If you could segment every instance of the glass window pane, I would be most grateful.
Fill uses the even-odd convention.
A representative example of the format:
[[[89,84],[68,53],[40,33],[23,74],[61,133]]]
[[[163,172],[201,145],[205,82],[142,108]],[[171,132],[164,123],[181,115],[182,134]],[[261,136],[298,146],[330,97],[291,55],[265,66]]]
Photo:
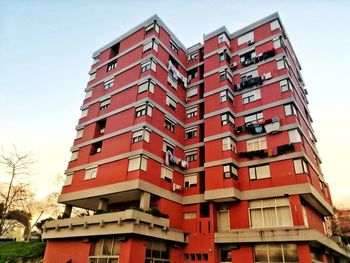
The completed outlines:
[[[116,240],[114,240],[113,251],[112,250],[112,255],[119,255],[120,253],[120,241]]]
[[[279,262],[277,263],[283,262],[283,258],[282,254],[281,245],[277,244],[269,244],[268,247],[269,258],[269,262]]]
[[[283,244],[283,250],[285,261],[286,262],[299,262],[298,253],[297,245],[295,244]]]
[[[267,245],[256,245],[254,246],[255,262],[268,262],[267,249]]]
[[[290,213],[290,209],[289,206],[287,207],[278,207],[277,210],[277,214],[279,225],[280,226],[292,226],[292,221]]]
[[[102,255],[102,251],[103,239],[100,239],[96,241],[94,245],[94,248],[93,255]]]
[[[268,227],[277,226],[277,224],[275,208],[265,208],[263,209],[264,223],[264,227]]]
[[[263,224],[262,213],[261,209],[252,209],[251,211],[250,209],[251,222],[251,226],[254,227],[263,227]]]
[[[104,240],[103,249],[103,255],[111,255],[112,251],[112,245],[113,239],[106,239]]]

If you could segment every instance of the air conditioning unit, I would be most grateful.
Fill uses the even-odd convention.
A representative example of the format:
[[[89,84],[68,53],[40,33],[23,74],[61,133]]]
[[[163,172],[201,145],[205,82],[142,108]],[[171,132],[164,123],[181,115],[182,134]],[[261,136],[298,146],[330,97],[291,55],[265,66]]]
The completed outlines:
[[[180,185],[173,183],[173,191],[181,191],[182,189],[181,185]]]
[[[233,69],[237,67],[237,62],[233,62],[232,64],[231,62],[230,68]]]

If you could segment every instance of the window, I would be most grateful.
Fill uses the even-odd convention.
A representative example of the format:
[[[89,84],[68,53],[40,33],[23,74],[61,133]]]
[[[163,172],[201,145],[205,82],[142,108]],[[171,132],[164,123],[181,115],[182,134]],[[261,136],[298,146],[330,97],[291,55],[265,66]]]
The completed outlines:
[[[271,31],[273,31],[273,30],[281,28],[281,27],[278,20],[275,20],[271,22],[270,25]]]
[[[84,180],[89,180],[95,178],[96,178],[97,174],[97,167],[92,167],[94,168],[87,168],[85,172]]]
[[[191,118],[195,116],[197,116],[197,106],[196,106],[186,109],[186,118]]]
[[[73,151],[71,155],[71,157],[70,161],[73,161],[77,159],[78,155],[78,151]]]
[[[270,170],[269,165],[261,165],[263,166],[259,166],[249,167],[249,179],[252,180],[260,179],[269,178],[271,177],[270,172]]]
[[[102,120],[97,121],[96,126],[96,130],[98,134],[103,134],[105,132],[106,124],[106,119],[102,119]]]
[[[249,201],[249,207],[250,223],[252,228],[280,227],[281,226],[293,226],[290,208],[289,199],[285,197],[281,198],[275,198],[265,199],[259,200]]]
[[[248,151],[255,151],[260,150],[267,149],[266,137],[259,137],[261,138],[251,139],[246,141],[247,152]]]
[[[88,114],[88,109],[86,108],[87,109],[83,109],[81,114],[81,118],[86,117]]]
[[[282,244],[274,243],[272,244],[264,244],[254,245],[254,262],[257,263],[272,263],[276,262],[281,263],[295,263],[299,262],[298,253],[298,249],[296,244],[284,243]]]
[[[225,60],[225,51],[224,53],[223,51],[219,53],[219,61],[221,62]]]
[[[232,114],[228,112],[221,115],[221,125],[225,125],[229,124],[233,126],[234,126],[234,118]]]
[[[294,87],[293,86],[291,82],[287,79],[280,81],[280,84],[281,92],[284,92],[289,90],[293,92]]]
[[[223,50],[218,53],[219,57],[219,62],[225,61],[226,59],[227,63],[229,63],[230,65],[231,58],[227,51],[225,50]]]
[[[316,140],[311,130],[309,129],[308,128],[308,133],[309,137],[312,142],[316,142]]]
[[[245,104],[261,99],[261,96],[260,89],[259,89],[245,93],[242,95],[243,103],[244,104]]]
[[[89,81],[94,80],[96,77],[96,72],[91,74],[90,73]]]
[[[167,93],[166,98],[166,105],[170,107],[171,109],[175,111],[176,109],[177,101],[169,95]]]
[[[238,45],[241,45],[246,43],[250,44],[254,43],[254,32],[252,31],[250,32],[245,34],[239,37],[238,38]]]
[[[112,87],[114,83],[114,79],[111,79],[104,82],[104,88],[105,90],[111,88]]]
[[[172,50],[176,53],[178,53],[179,49],[179,48],[171,39],[170,41],[170,46]]]
[[[198,59],[198,52],[197,51],[193,53],[192,53],[187,56],[188,62],[190,62],[194,61]]]
[[[166,115],[165,119],[165,123],[164,124],[165,128],[174,133],[175,131],[175,127],[176,123],[168,117]]]
[[[159,26],[156,22],[156,20],[154,23],[150,24],[150,25],[145,27],[145,34],[148,34],[154,31],[158,33],[159,33],[160,26],[159,28]]]
[[[247,66],[251,65],[255,63],[256,54],[255,49],[250,49],[252,50],[247,51],[242,54],[240,54],[240,61],[243,66]]]
[[[231,250],[227,249],[221,249],[220,252],[220,261],[221,263],[232,262]]]
[[[289,139],[290,143],[298,143],[302,142],[302,139],[300,134],[298,130],[297,129],[293,129],[288,131]]]
[[[221,92],[220,93],[220,101],[222,102],[229,101],[232,105],[233,103],[233,95],[228,91],[230,90],[225,90]]]
[[[198,87],[193,87],[195,88],[192,88],[188,90],[187,89],[187,93],[186,98],[189,99],[189,98],[197,95],[198,93]]]
[[[92,90],[88,90],[90,91],[86,91],[85,95],[85,99],[90,98],[92,95]]]
[[[255,113],[244,117],[245,121],[245,125],[252,124],[256,124],[260,121],[258,120],[262,120],[264,119],[263,114],[262,112],[257,112],[259,113]]]
[[[277,69],[279,70],[285,68],[285,62],[284,58],[279,58],[281,59],[276,60],[277,65]]]
[[[273,44],[275,49],[277,49],[281,47],[281,39],[279,38],[275,38],[277,39],[273,39]]]
[[[108,72],[114,69],[115,67],[116,69],[117,64],[117,60],[115,60],[113,61],[108,63],[107,66],[107,72]]]
[[[175,145],[168,141],[169,140],[164,139],[163,148],[163,152],[167,152],[170,151],[173,155],[174,153]]]
[[[117,56],[119,54],[120,44],[121,43],[117,43],[115,44],[111,47],[110,58]]]
[[[197,217],[197,213],[195,212],[184,212],[184,219],[196,219]]]
[[[189,71],[188,72],[188,81],[193,80],[191,79],[197,78],[198,74],[198,68],[195,68]]]
[[[151,104],[147,103],[146,104],[139,106],[136,107],[135,112],[136,117],[140,117],[147,114],[148,116],[152,117],[153,106]]]
[[[71,174],[66,174],[65,180],[63,186],[71,185],[72,184],[73,174],[74,173],[69,173]]]
[[[154,91],[155,83],[151,80],[149,78],[149,80],[142,82],[138,84],[138,93],[141,93],[148,90],[149,91],[152,93],[154,93]]]
[[[236,179],[237,181],[238,177],[238,173],[237,168],[232,165],[233,164],[228,164],[223,166],[224,176],[225,179],[230,178]]]
[[[119,258],[120,250],[120,241],[116,238],[100,238],[95,241],[92,242],[93,246],[92,255],[88,257],[90,258],[89,259],[88,263],[105,262],[113,263],[118,262]]]
[[[149,129],[145,128],[138,130],[133,132],[132,137],[132,143],[135,143],[140,141],[144,141],[149,142],[150,138],[150,133],[151,133]]]
[[[82,137],[83,137],[83,135],[84,129],[79,129],[78,131],[77,129],[76,138],[74,139],[78,139]]]
[[[241,81],[245,81],[249,79],[254,78],[259,76],[258,70],[256,68],[252,70],[250,70],[240,74],[241,80]]]
[[[284,105],[284,109],[286,117],[287,116],[291,116],[293,115],[297,116],[297,111],[294,105],[295,104],[286,104],[288,105]]]
[[[303,159],[294,159],[293,161],[295,173],[297,174],[304,173],[308,173],[308,170],[306,161]]]
[[[154,51],[158,52],[158,48],[159,44],[154,40],[156,39],[152,39],[152,40],[144,44],[143,48],[143,52],[145,52],[151,49],[156,50]]]
[[[186,151],[185,156],[187,162],[192,162],[197,160],[197,152],[195,151],[189,151],[191,152],[187,152]]]
[[[152,69],[155,73],[156,71],[156,62],[152,59],[150,59],[146,61],[141,64],[141,73],[145,72],[146,71]]]
[[[186,175],[184,178],[184,187],[187,188],[197,185],[197,174],[189,174],[191,175]]]
[[[218,231],[222,231],[229,230],[230,228],[230,221],[229,210],[225,209],[226,210],[218,210],[217,215]],[[229,262],[231,262],[230,260]]]
[[[139,170],[147,171],[147,159],[149,158],[144,155],[138,155],[129,158],[128,171],[132,171]]]
[[[161,178],[169,182],[172,182],[173,178],[173,170],[167,167],[163,166],[161,168]]]
[[[223,70],[222,69],[219,73],[219,80],[222,81],[227,80],[232,83],[232,77],[227,69]]]
[[[193,128],[186,129],[185,132],[185,139],[189,139],[197,137],[197,128],[195,127],[191,127]]]
[[[147,239],[146,246],[146,258],[144,262],[149,263],[166,263],[170,262],[169,259],[169,250],[167,245],[164,241],[148,240]]]
[[[91,149],[90,155],[93,155],[101,152],[102,150],[102,141],[98,141],[100,142],[96,142],[92,144]]]
[[[236,152],[236,145],[234,141],[231,137],[227,137],[222,139],[222,149],[223,151],[230,150]]]
[[[304,224],[307,228],[309,227],[307,214],[306,207],[302,202],[302,212]]]
[[[100,102],[100,110],[103,110],[109,107],[110,105],[110,99],[107,99]]]
[[[167,80],[167,82],[170,86],[171,87],[175,89],[176,91],[177,89],[177,79],[176,81],[172,74],[169,73],[171,72],[169,72]]]
[[[225,33],[222,33],[222,34],[218,36],[218,42],[219,44],[225,42],[226,42],[227,45],[230,46],[230,41],[228,37]]]

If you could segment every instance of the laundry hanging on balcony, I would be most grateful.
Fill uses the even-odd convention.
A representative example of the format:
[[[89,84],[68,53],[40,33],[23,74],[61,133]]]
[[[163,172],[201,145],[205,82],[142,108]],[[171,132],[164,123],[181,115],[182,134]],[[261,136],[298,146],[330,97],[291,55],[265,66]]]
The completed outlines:
[[[165,163],[167,166],[171,165],[175,165],[182,169],[188,169],[188,161],[184,160],[185,159],[178,158],[170,151],[168,150],[166,153],[165,159]]]
[[[180,79],[183,83],[185,88],[187,88],[188,80],[185,76],[183,76],[173,64],[170,59],[169,62],[168,67],[169,73],[176,81]]]

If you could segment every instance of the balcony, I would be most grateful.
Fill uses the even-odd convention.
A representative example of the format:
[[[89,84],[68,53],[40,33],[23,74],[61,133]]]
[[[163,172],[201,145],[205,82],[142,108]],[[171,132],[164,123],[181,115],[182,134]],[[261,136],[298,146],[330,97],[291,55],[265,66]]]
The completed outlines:
[[[313,229],[309,229],[305,227],[299,227],[274,228],[262,229],[234,229],[226,231],[220,232],[216,232],[214,235],[214,240],[216,244],[233,243],[238,244],[255,243],[286,242],[306,242],[320,244],[324,245],[330,249],[348,257],[350,253],[331,239],[326,236],[318,231]]]
[[[185,235],[181,231],[169,228],[169,219],[154,216],[150,214],[140,211],[130,209],[120,212],[114,212],[76,218],[69,218],[50,221],[46,222],[43,228],[44,229],[43,236],[44,239],[50,239],[74,237],[85,237],[105,235],[117,235],[136,234],[158,238],[183,243],[185,242]]]
[[[238,83],[234,85],[234,91],[237,92],[247,89],[255,87],[255,86],[259,86],[263,85],[263,82],[272,78],[271,72],[266,72],[268,73],[265,73],[260,76],[252,77],[245,79]]]
[[[255,54],[255,52],[248,53],[247,56],[241,56],[241,61],[242,67],[247,67],[251,65],[255,64],[268,59],[275,56],[276,53],[274,48],[271,50],[267,51],[258,55],[259,56],[253,56],[251,55],[252,53]]]
[[[239,152],[238,154],[239,158],[247,158],[251,160],[256,157],[259,158],[273,157],[281,155],[288,153],[291,153],[295,151],[295,148],[293,143],[289,144],[286,144],[278,146],[273,148],[260,150],[243,152]]]
[[[235,132],[238,134],[243,133],[241,132],[246,132],[253,135],[264,133],[273,133],[271,134],[277,133],[281,131],[281,127],[279,117],[275,117],[266,120],[262,119],[255,122],[257,123],[248,123],[244,125],[235,128]]]

